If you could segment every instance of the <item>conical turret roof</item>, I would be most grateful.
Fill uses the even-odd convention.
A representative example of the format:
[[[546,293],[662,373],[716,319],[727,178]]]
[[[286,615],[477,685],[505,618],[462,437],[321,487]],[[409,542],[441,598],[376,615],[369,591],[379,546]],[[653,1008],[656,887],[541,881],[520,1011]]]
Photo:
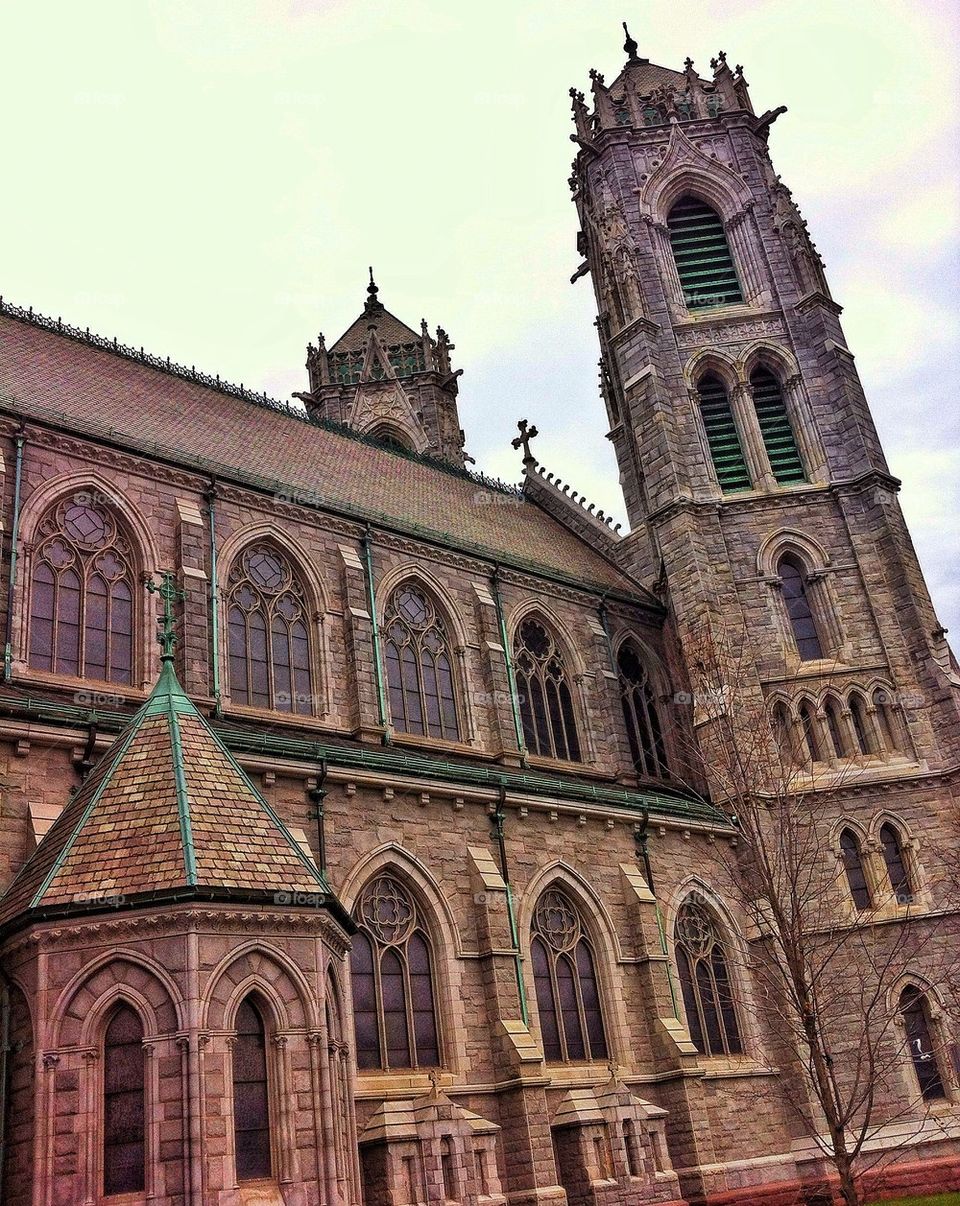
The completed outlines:
[[[0,900],[0,926],[6,927],[22,916],[80,912],[173,898],[240,899],[295,904],[297,894],[309,894],[311,904],[326,903],[343,913],[319,868],[256,788],[181,688],[171,660],[166,658],[151,696],[80,787]]]

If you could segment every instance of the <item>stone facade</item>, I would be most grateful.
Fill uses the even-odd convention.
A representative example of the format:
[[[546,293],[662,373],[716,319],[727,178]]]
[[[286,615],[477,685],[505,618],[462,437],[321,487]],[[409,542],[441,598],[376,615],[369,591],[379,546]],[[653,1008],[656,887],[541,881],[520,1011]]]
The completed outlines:
[[[4,927],[4,1202],[37,1206],[141,1202],[310,1205],[727,1203],[787,1205],[825,1166],[790,1105],[801,1079],[773,1019],[755,1006],[750,968],[763,946],[727,886],[736,875],[737,831],[708,795],[697,747],[703,731],[690,692],[692,638],[704,616],[750,633],[750,689],[797,724],[805,701],[829,741],[827,705],[836,698],[853,741],[851,692],[863,692],[871,734],[889,723],[896,741],[830,763],[804,785],[824,810],[822,883],[842,919],[851,907],[838,885],[840,819],[861,834],[870,878],[883,878],[881,824],[898,825],[919,906],[878,915],[878,927],[930,926],[935,944],[956,940],[947,884],[957,851],[958,674],[937,624],[815,249],[765,150],[772,115],[754,116],[743,79],[719,61],[713,81],[648,65],[628,46],[628,67],[609,89],[595,76],[593,114],[573,95],[579,150],[572,181],[600,311],[602,377],[632,530],[624,538],[528,459],[522,493],[465,476],[447,337],[416,336],[371,298],[348,339],[309,352],[311,426],[210,382],[20,313],[0,313],[0,373],[30,341],[29,357],[0,391],[8,658],[0,699],[0,886],[7,886],[155,683],[158,599],[142,590],[133,603],[132,672],[128,684],[36,666],[32,590],[50,512],[65,500],[106,511],[122,532],[136,580],[172,569],[180,589],[175,660],[180,683],[348,911],[358,918],[365,887],[386,874],[407,892],[428,940],[440,1066],[373,1067],[358,1058],[348,934],[312,899],[265,874],[261,898],[233,902],[96,896],[49,917],[36,910]],[[230,607],[245,554],[261,547],[291,567],[307,621],[307,690],[265,703],[238,699]],[[449,642],[458,739],[404,732],[393,716],[383,626],[390,598],[406,584],[430,599]],[[911,1116],[915,1072],[904,1050],[885,1095],[874,1149],[892,1154],[870,1183],[878,1191],[960,1186],[960,1084],[945,1059],[943,1101]],[[546,892],[568,901],[594,965],[605,1052],[590,1059],[552,1059],[531,937]],[[146,1054],[146,1188],[121,1197],[103,1195],[103,1027],[119,1000],[140,1012]],[[708,1055],[697,1049],[680,996],[675,936],[678,912],[691,895],[709,904],[726,949],[743,1051]],[[689,313],[671,256],[666,214],[686,189],[719,211],[744,290],[742,304]],[[261,1003],[267,1039],[271,1177],[238,1180],[233,1137],[232,1018],[245,992]],[[563,668],[580,760],[537,756],[519,715],[517,640],[527,619],[550,631]],[[807,480],[786,489],[775,482],[748,404],[749,376],[758,363],[779,371]],[[713,472],[695,389],[706,366],[729,386],[754,488],[725,496]],[[643,653],[669,773],[640,775],[624,718],[620,656],[627,641]],[[778,568],[786,552],[805,564],[830,654],[813,665],[795,656]],[[227,460],[234,435],[211,419],[207,442],[177,450],[180,416],[199,424],[222,403],[247,441],[249,460]],[[391,487],[377,506],[335,494],[360,452]],[[289,440],[290,478],[269,478],[256,445],[258,419]],[[952,1051],[956,1002],[905,966],[935,997],[933,1020],[941,1050]],[[100,423],[69,407],[72,386],[116,406]],[[137,398],[143,422],[168,412],[168,444],[124,419]],[[312,482],[294,477],[298,449],[322,435]],[[67,382],[58,409],[46,397],[51,372]],[[353,482],[358,500],[372,487],[361,465]]]

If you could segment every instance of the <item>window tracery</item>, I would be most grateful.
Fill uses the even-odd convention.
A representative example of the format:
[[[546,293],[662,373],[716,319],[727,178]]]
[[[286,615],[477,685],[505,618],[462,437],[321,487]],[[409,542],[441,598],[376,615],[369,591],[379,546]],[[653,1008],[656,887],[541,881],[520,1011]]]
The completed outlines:
[[[676,924],[676,952],[684,1006],[691,1038],[698,1051],[711,1056],[743,1053],[742,1043],[724,946],[714,919],[706,907],[696,901],[688,900],[679,909]]]
[[[132,683],[134,650],[133,615],[134,559],[132,549],[110,509],[77,496],[55,505],[40,521],[31,574],[28,664],[36,669],[124,684]]]
[[[453,654],[445,622],[426,593],[413,585],[404,584],[390,596],[384,619],[385,653],[391,722],[400,732],[455,741],[462,739],[454,681]]]
[[[230,570],[227,593],[227,612],[230,697],[237,704],[308,715],[314,711],[310,661],[309,610],[305,593],[288,559],[272,545],[260,543],[248,548],[237,558]]]
[[[631,754],[636,769],[641,776],[663,778],[669,775],[661,722],[652,683],[646,666],[632,642],[627,641],[620,648],[617,659],[619,685],[621,700]]]
[[[514,642],[514,661],[524,738],[527,748],[535,755],[580,762],[581,754],[572,697],[563,656],[552,634],[541,622],[532,617],[520,622]]]

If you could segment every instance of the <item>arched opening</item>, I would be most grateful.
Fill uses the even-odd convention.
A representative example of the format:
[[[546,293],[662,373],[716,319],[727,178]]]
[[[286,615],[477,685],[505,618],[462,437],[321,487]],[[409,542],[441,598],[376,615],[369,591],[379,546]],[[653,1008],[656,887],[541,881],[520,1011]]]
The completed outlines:
[[[227,618],[229,687],[231,700],[237,704],[308,715],[314,712],[309,633],[310,609],[304,587],[288,558],[271,544],[260,543],[247,548],[235,561],[230,571],[226,598]]]
[[[687,195],[678,200],[670,210],[667,221],[671,246],[686,306],[691,310],[723,306],[742,302],[743,298],[723,224],[718,214],[710,205],[698,198]]]
[[[795,762],[796,758],[793,737],[793,730],[788,709],[785,703],[777,700],[772,710],[772,726],[775,739],[783,761],[789,764]]]
[[[805,566],[790,553],[780,559],[778,571],[783,599],[798,653],[803,661],[821,659],[824,655],[819,632],[807,591]]]
[[[266,1030],[260,1010],[252,996],[247,996],[237,1008],[232,1061],[234,1108],[234,1130],[236,1173],[238,1181],[254,1180],[271,1177],[272,1169],[270,1130]]]
[[[779,485],[787,485],[805,481],[806,477],[780,384],[777,378],[766,367],[758,366],[750,376],[750,386],[760,431],[774,478]]]
[[[444,619],[425,591],[407,582],[396,589],[388,601],[384,617],[385,654],[391,723],[400,732],[454,741],[460,741],[461,731],[455,688],[452,646]]]
[[[628,639],[619,649],[617,664],[620,694],[626,729],[634,767],[642,777],[663,778],[669,774],[661,722],[653,688],[648,670],[636,647]]]
[[[925,995],[915,985],[907,985],[900,994],[899,1009],[904,1022],[905,1040],[909,1051],[914,1072],[924,1101],[938,1100],[946,1097],[944,1082],[940,1069],[937,1051],[933,1041],[928,1002]]]
[[[389,425],[382,424],[369,431],[370,437],[392,452],[407,454],[413,451],[408,439],[395,428]]]
[[[705,906],[693,900],[686,900],[678,912],[676,926],[676,953],[684,1007],[691,1039],[699,1052],[710,1056],[742,1053],[742,1043],[728,968],[727,956],[715,920]]]
[[[537,619],[530,617],[520,622],[514,641],[514,661],[524,738],[528,750],[535,755],[571,761],[581,761],[580,745],[565,659],[552,633]]]
[[[860,843],[854,832],[845,828],[840,835],[839,843],[843,865],[850,894],[856,908],[861,911],[869,909],[872,903],[870,890],[866,878]]]
[[[414,898],[396,877],[381,873],[363,889],[353,915],[361,930],[354,938],[351,954],[351,978],[354,1000],[357,1065],[361,1069],[435,1068],[441,1064],[431,945]]]
[[[716,375],[709,373],[701,378],[697,386],[701,416],[711,458],[719,486],[724,494],[752,489],[752,484],[746,463],[739,434],[725,385]]]
[[[593,949],[577,908],[565,893],[555,887],[543,893],[536,905],[532,928],[531,953],[535,990],[544,1054],[546,1060],[569,1062],[607,1058],[608,1051],[599,993]]]
[[[914,893],[900,836],[895,826],[888,822],[881,826],[879,834],[882,853],[891,890],[898,903],[905,904],[913,903]]]
[[[855,692],[849,696],[849,711],[860,754],[868,756],[878,753],[874,732],[867,711],[866,703],[861,695]]]
[[[133,549],[111,509],[77,494],[50,507],[38,526],[31,563],[28,664],[44,671],[123,684],[132,683],[134,659],[134,592],[137,576]]]
[[[145,1056],[143,1046],[143,1026],[137,1013],[127,1003],[120,1003],[112,1013],[104,1034],[103,1065],[103,1195],[142,1192],[145,1187],[146,1155]]]
[[[812,707],[809,702],[803,701],[798,710],[798,715],[803,736],[806,753],[811,763],[816,763],[822,761],[823,757],[818,723]]]
[[[876,689],[873,694],[874,713],[877,718],[886,754],[894,755],[902,751],[902,742],[899,735],[899,725],[895,715],[889,691],[882,689]]]
[[[850,754],[849,744],[844,721],[838,701],[830,696],[824,706],[824,714],[834,753],[837,758],[845,758]]]

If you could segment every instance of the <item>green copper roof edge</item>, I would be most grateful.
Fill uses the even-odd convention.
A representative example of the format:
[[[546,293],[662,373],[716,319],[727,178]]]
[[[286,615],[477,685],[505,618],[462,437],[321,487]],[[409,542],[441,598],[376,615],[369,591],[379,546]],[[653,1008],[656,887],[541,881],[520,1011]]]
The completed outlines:
[[[65,862],[77,839],[111,780],[117,764],[129,747],[139,729],[143,713],[142,709],[134,718],[125,737],[120,743],[108,769],[48,873],[27,907],[29,909],[36,908]],[[16,878],[7,889],[8,893],[16,881]],[[29,858],[24,865],[24,871],[29,864]]]
[[[197,882],[196,860],[193,839],[189,795],[179,723],[178,714],[171,695],[167,699],[167,717],[169,726],[177,797],[178,815],[183,851],[185,874],[189,886],[195,886]],[[172,663],[166,662],[164,669]]]
[[[204,722],[234,763],[230,748],[318,761],[323,757],[332,765],[348,769],[355,767],[409,774],[416,777],[440,777],[451,781],[496,786],[502,783],[542,795],[557,795],[572,799],[584,799],[637,810],[647,808],[662,815],[698,819],[730,827],[728,819],[710,804],[695,797],[666,795],[641,789],[633,791],[596,784],[571,783],[543,774],[524,774],[504,768],[463,766],[414,754],[387,753],[381,750],[353,749],[317,741],[241,733],[223,726],[213,727],[184,695],[187,704]],[[90,722],[90,710],[44,699],[11,697],[0,694],[0,706],[25,714],[62,722],[83,725]],[[96,715],[102,729],[124,730],[128,719],[123,713],[99,710]]]

